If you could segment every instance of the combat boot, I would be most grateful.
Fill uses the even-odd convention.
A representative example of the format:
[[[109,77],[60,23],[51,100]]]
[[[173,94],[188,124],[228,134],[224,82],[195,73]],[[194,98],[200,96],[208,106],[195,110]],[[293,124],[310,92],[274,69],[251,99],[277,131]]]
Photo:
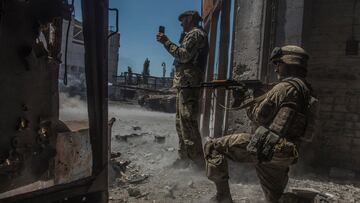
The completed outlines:
[[[210,199],[210,202],[213,203],[233,203],[233,201],[231,195],[228,181],[220,181],[222,182],[217,182],[215,183],[217,192],[215,196]]]

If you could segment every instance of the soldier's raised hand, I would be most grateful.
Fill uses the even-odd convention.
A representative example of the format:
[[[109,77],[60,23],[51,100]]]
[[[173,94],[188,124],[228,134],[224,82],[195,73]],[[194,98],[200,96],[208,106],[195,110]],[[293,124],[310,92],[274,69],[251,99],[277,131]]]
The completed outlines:
[[[168,39],[168,38],[164,33],[158,32],[156,36],[156,40],[159,42],[163,44],[170,39]]]

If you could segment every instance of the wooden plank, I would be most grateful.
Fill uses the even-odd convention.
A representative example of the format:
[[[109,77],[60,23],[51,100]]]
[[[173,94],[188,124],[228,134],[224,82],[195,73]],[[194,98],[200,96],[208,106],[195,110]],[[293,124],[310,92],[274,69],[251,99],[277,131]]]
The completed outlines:
[[[221,18],[220,43],[219,58],[218,79],[227,79],[228,67],[229,51],[230,29],[230,17],[231,1],[229,0],[228,1],[224,1],[221,10]],[[223,135],[224,113],[224,108],[220,106],[225,106],[225,90],[221,88],[216,90],[215,112],[214,119],[214,137],[220,137]]]

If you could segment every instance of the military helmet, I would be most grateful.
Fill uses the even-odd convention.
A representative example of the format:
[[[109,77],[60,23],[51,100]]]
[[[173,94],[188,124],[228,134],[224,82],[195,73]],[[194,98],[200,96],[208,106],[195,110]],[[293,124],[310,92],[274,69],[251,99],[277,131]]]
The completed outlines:
[[[286,64],[292,65],[296,65],[300,67],[306,68],[309,57],[308,53],[302,48],[298,46],[292,45],[285,45],[287,46],[279,47],[275,47],[272,52],[270,58],[270,62],[275,63],[280,61]]]
[[[178,20],[181,21],[181,17],[182,18],[186,16],[193,16],[193,20],[194,18],[195,22],[199,22],[203,20],[199,13],[197,11],[193,10],[187,10],[189,11],[185,11],[179,15]]]

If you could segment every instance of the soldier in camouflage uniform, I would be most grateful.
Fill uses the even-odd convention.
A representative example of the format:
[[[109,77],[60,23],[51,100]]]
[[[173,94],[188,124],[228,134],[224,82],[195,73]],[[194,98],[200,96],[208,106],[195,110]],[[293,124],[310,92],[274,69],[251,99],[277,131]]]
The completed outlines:
[[[163,33],[157,33],[157,41],[163,44],[167,51],[175,58],[174,63],[176,71],[173,82],[173,87],[177,88],[176,113],[176,128],[179,138],[179,158],[173,163],[177,166],[185,166],[189,163],[188,160],[192,160],[195,164],[201,168],[204,168],[205,163],[201,138],[198,127],[198,106],[200,89],[179,89],[180,86],[194,85],[198,85],[202,82],[207,58],[208,46],[207,33],[198,25],[202,19],[197,11],[186,11],[179,16],[179,20],[183,28],[183,33],[180,40],[180,45],[177,45],[169,40]]]
[[[279,48],[275,48],[271,57],[271,61],[275,66],[275,71],[280,82],[269,91],[262,96],[255,99],[257,102],[247,110],[249,118],[255,123],[257,127],[256,131],[252,134],[243,133],[230,135],[215,139],[209,140],[205,145],[204,150],[206,162],[206,171],[209,179],[216,183],[217,194],[212,199],[213,202],[232,202],[228,181],[229,178],[226,158],[240,162],[250,162],[255,163],[256,172],[265,195],[267,202],[279,202],[288,181],[288,176],[289,166],[295,163],[298,157],[298,148],[300,139],[304,132],[306,127],[306,113],[311,93],[311,88],[305,79],[307,71],[307,65],[308,55],[302,48],[290,45]]]

